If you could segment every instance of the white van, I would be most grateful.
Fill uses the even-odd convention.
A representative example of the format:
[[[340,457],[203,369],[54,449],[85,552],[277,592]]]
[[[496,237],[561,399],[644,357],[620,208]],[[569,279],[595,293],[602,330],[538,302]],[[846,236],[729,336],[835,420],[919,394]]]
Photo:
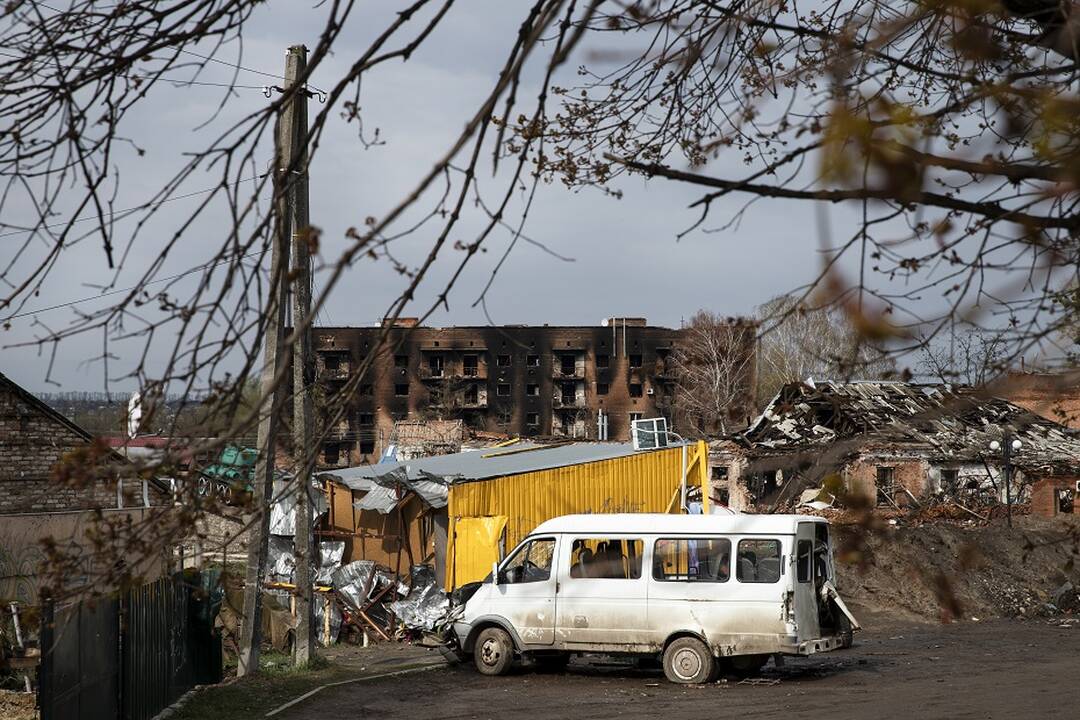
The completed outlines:
[[[561,516],[541,524],[510,553],[459,610],[454,629],[460,651],[472,655],[479,672],[492,675],[505,673],[517,657],[543,665],[564,665],[574,652],[660,656],[667,679],[681,684],[711,681],[721,668],[748,675],[759,670],[771,656],[811,654],[850,646],[852,631],[860,627],[836,592],[832,546],[827,520],[797,515],[744,515],[594,514]]]

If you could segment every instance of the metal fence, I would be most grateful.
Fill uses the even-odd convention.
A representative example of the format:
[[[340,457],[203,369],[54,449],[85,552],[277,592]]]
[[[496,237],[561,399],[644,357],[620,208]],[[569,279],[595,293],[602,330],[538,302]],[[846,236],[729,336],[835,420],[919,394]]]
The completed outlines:
[[[220,636],[212,629],[216,609],[198,574],[189,573],[163,578],[115,598],[82,601],[62,606],[45,605],[41,636],[42,660],[39,684],[39,703],[43,720],[80,720],[84,718],[116,718],[124,720],[149,720],[193,686],[221,681],[222,665]]]

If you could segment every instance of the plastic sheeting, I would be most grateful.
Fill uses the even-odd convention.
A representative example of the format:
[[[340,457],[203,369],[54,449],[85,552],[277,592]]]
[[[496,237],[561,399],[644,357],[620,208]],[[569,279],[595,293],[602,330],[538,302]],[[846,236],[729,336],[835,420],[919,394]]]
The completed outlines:
[[[440,587],[432,567],[424,565],[416,565],[411,569],[412,587],[407,597],[401,600],[388,603],[387,607],[396,614],[397,618],[408,628],[432,631],[444,623],[450,607],[449,599]]]
[[[271,504],[270,525],[270,533],[274,535],[291,536],[295,535],[295,524],[297,491],[291,486],[292,478],[287,479],[275,479],[273,486],[273,500]],[[318,481],[313,481],[310,495],[313,521],[328,510],[326,498]]]
[[[321,541],[318,548],[319,562],[315,582],[319,585],[331,585],[333,572],[340,566],[345,548],[345,541]]]

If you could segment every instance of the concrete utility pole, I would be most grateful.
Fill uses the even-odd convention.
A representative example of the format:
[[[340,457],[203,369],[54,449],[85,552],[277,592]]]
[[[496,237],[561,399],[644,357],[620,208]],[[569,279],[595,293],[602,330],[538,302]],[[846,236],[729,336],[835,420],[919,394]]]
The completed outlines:
[[[295,533],[297,626],[294,649],[295,664],[309,663],[314,652],[311,567],[314,551],[309,477],[314,466],[314,452],[308,453],[312,420],[310,389],[315,378],[309,327],[304,327],[310,314],[311,284],[306,138],[307,134],[307,96],[301,88],[285,104],[277,123],[274,184],[277,219],[275,223],[261,387],[263,400],[258,431],[258,454],[253,504],[253,540],[249,543],[238,676],[258,672],[261,637],[261,598],[268,553],[270,502],[272,498],[276,441],[287,385],[280,376],[289,360],[284,343],[285,314],[290,280],[294,281],[293,327],[306,328],[296,335],[291,350],[294,402],[294,465],[297,497]],[[294,87],[305,72],[307,49],[303,46],[290,47],[286,61],[285,92]],[[290,273],[290,253],[294,258]]]
[[[313,586],[312,567],[315,555],[311,495],[311,478],[314,468],[316,453],[312,445],[313,416],[311,392],[315,376],[310,327],[312,283],[310,252],[311,229],[309,216],[307,134],[307,96],[302,88],[298,88],[285,108],[285,114],[291,117],[292,138],[289,147],[290,166],[294,169],[286,186],[291,230],[293,265],[293,311],[294,337],[292,348],[293,393],[293,439],[297,492],[295,535],[294,539],[296,600],[296,627],[293,664],[302,665],[310,662],[315,653],[315,636],[313,618]],[[286,64],[286,90],[295,86],[306,71],[307,48],[302,45],[289,48]]]

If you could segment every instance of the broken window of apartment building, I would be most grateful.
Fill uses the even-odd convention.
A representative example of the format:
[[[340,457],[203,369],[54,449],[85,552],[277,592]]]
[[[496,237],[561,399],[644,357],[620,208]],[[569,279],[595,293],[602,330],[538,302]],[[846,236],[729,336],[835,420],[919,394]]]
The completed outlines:
[[[527,355],[526,360],[526,365],[529,367],[540,367],[540,355]]]
[[[632,398],[639,398],[643,397],[643,385],[640,383],[630,383],[629,386],[629,396]]]
[[[629,368],[641,368],[643,363],[643,356],[640,354],[629,354]]]
[[[956,493],[959,489],[959,470],[954,468],[943,468],[941,471],[941,489],[945,492],[951,495]]]
[[[374,424],[374,415],[371,413],[360,413],[357,417],[357,421],[359,425],[364,426],[370,426]]]
[[[511,396],[511,385],[503,383],[497,385],[497,395],[502,396]]]
[[[395,395],[403,397],[408,396],[409,392],[409,384],[395,384]]]
[[[324,465],[335,465],[339,464],[340,454],[340,445],[337,443],[328,443],[324,445],[323,458]]]
[[[564,405],[567,404],[571,405],[575,403],[575,383],[562,383],[560,388],[561,392],[561,401]]]
[[[608,383],[596,383],[596,391],[598,395],[607,395],[609,391],[609,387]]]
[[[359,396],[373,396],[373,384],[361,384],[359,387]]]
[[[323,356],[323,366],[328,371],[337,371],[341,366],[341,357],[336,354],[327,354]]]
[[[630,412],[629,415],[629,419],[631,423],[635,422],[643,419],[643,413],[639,412]]]
[[[395,367],[401,369],[407,368],[409,363],[408,355],[395,355],[394,357]]]
[[[497,356],[497,363],[498,367],[507,367],[511,366],[511,355],[506,354],[502,354]]]
[[[375,442],[374,438],[362,438],[359,443],[359,452],[363,455],[372,455],[375,451]]]
[[[505,406],[499,408],[497,414],[497,420],[500,426],[505,427],[509,426],[512,420],[512,412],[510,408]]]
[[[538,396],[540,391],[539,390],[539,384],[526,384],[526,394],[529,396]]]
[[[565,354],[560,356],[560,371],[562,375],[574,375],[576,371],[576,365],[574,355]]]
[[[534,412],[526,413],[526,425],[533,427],[539,426],[540,421],[539,418],[539,413]]]
[[[477,384],[470,384],[465,389],[463,393],[463,402],[467,405],[475,405],[479,403],[479,392]]]
[[[474,377],[478,375],[478,356],[473,354],[474,355],[463,355],[463,375],[467,377]]]
[[[598,354],[596,357],[596,368],[608,368],[610,363],[610,359],[609,355],[605,354]]]
[[[443,356],[440,354],[431,354],[428,358],[428,366],[430,377],[442,377],[443,373]]]

